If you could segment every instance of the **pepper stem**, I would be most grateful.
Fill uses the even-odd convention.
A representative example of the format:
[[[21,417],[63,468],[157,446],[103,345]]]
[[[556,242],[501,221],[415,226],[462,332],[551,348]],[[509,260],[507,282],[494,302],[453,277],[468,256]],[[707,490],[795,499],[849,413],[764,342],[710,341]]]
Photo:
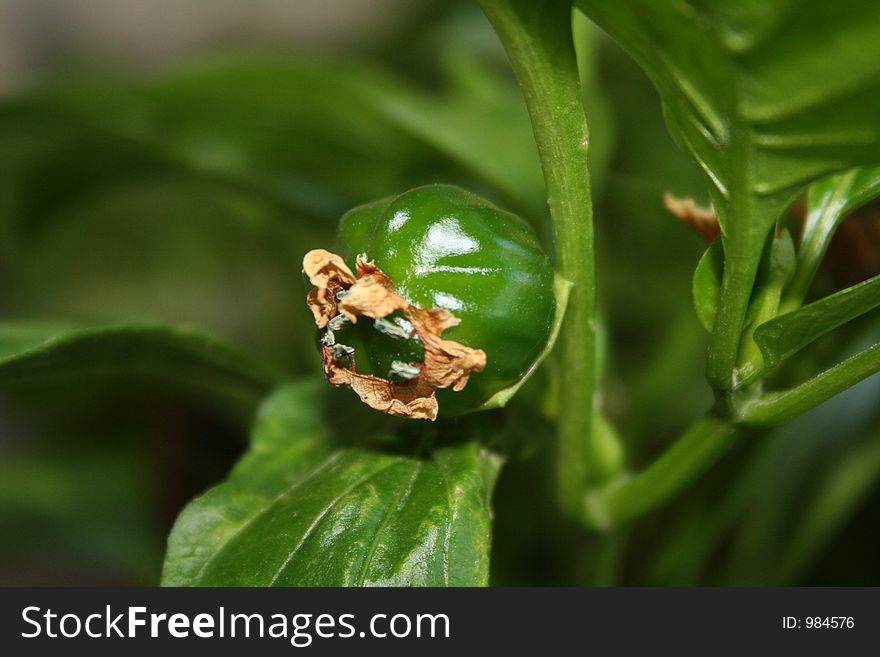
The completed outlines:
[[[563,511],[576,518],[582,518],[584,491],[593,478],[591,430],[592,425],[596,320],[596,295],[591,194],[587,162],[588,133],[572,32],[571,3],[563,0],[481,0],[482,7],[502,42],[525,97],[544,174],[547,197],[553,224],[557,266],[560,275],[573,284],[567,313],[560,336],[560,355],[564,365],[565,379],[561,385],[557,466],[558,498]]]

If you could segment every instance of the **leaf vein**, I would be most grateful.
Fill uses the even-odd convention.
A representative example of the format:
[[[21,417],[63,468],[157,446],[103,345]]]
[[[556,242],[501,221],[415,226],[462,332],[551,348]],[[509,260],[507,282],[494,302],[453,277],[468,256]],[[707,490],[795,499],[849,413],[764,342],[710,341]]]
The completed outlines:
[[[216,550],[202,566],[193,579],[197,581],[202,577],[211,563],[230,545],[233,540],[258,519],[264,515],[279,501],[329,468],[340,459],[344,452],[338,451],[330,456],[316,468],[301,479],[291,484],[275,497],[268,501],[263,509],[250,517],[230,535],[223,540]]]
[[[451,527],[452,505],[451,492],[449,486],[449,480],[446,474],[442,459],[439,452],[436,457],[437,471],[442,484],[446,492],[446,514],[444,528],[443,570],[444,585],[448,587],[450,583],[449,578],[449,564],[450,542]]]
[[[387,525],[390,519],[392,511],[401,509],[411,494],[416,480],[422,468],[422,463],[415,460],[413,470],[408,480],[405,475],[402,477],[394,498],[386,508],[382,518],[378,524],[371,540],[371,544],[361,569],[356,586],[363,587],[366,576],[375,554],[381,533]]]
[[[273,586],[290,564],[295,556],[329,513],[345,498],[360,487],[373,479],[383,472],[394,466],[397,462],[396,461],[386,465],[371,473],[363,476],[348,487],[328,504],[316,517],[290,552],[266,586]]]

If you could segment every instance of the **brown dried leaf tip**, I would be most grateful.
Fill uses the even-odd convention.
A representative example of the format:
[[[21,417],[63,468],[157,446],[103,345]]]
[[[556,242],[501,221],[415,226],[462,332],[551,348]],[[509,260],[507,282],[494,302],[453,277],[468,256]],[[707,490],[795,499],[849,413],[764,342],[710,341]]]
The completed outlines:
[[[319,329],[328,329],[322,341],[322,363],[328,381],[335,386],[348,385],[370,407],[389,414],[406,418],[435,420],[438,414],[437,389],[452,386],[455,391],[463,390],[471,373],[482,371],[486,364],[486,353],[440,337],[443,330],[459,323],[459,319],[445,309],[421,309],[411,304],[396,293],[393,283],[379,267],[359,256],[357,260],[357,277],[353,274],[341,257],[326,250],[318,249],[306,254],[303,260],[303,270],[314,287],[306,298]],[[355,354],[342,345],[336,345],[332,330],[357,321],[358,316],[381,319],[399,310],[413,326],[413,333],[422,343],[424,350],[424,363],[413,362],[402,365],[413,374],[409,380],[399,382],[357,372]]]
[[[696,204],[693,198],[679,198],[666,191],[663,197],[664,206],[668,211],[694,230],[707,242],[711,242],[719,235],[720,229],[716,213],[713,208],[704,208]]]

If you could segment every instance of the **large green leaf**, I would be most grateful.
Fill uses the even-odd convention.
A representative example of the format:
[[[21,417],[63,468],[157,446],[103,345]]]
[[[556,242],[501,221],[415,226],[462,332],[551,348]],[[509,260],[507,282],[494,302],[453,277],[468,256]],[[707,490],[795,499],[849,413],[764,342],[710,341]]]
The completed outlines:
[[[527,110],[510,75],[502,75],[484,53],[472,52],[474,44],[463,45],[460,38],[441,55],[447,80],[444,91],[439,93],[399,86],[395,88],[376,87],[377,107],[402,129],[445,154],[505,194],[508,199],[532,218],[542,217],[546,212],[544,182]],[[596,186],[596,179],[604,177],[611,154],[613,141],[613,117],[605,96],[598,84],[598,75],[593,56],[598,30],[585,20],[577,25],[584,85],[588,87],[586,103],[591,121],[591,185]],[[486,40],[497,48],[497,38],[487,22],[481,20],[481,32],[478,40]],[[457,35],[475,41],[475,34]]]
[[[880,167],[864,167],[828,177],[811,184],[807,198],[808,214],[803,228],[796,272],[786,294],[784,309],[790,310],[802,303],[837,228],[846,216],[855,209],[880,195]]]
[[[756,329],[754,338],[763,353],[766,368],[771,369],[795,353],[820,337],[850,321],[880,306],[880,275],[796,310],[779,316],[763,324]]]
[[[341,416],[325,408],[325,383],[307,382],[282,387],[263,405],[253,431],[251,448],[225,481],[192,502],[181,514],[170,536],[163,576],[164,585],[235,585],[258,586],[309,585],[484,585],[488,579],[490,528],[489,494],[500,462],[477,443],[467,442],[428,450],[417,445],[420,439],[412,424],[402,427],[417,444],[400,446],[386,428],[361,425],[346,393],[345,427],[335,427],[332,418]],[[360,440],[384,443],[383,451],[372,449]]]
[[[65,381],[75,385],[90,377],[108,378],[133,377],[163,380],[175,386],[190,386],[233,398],[252,400],[265,394],[278,375],[265,366],[254,362],[217,339],[196,330],[144,323],[129,323],[87,328],[72,328],[64,326],[3,323],[0,327],[0,388]]]
[[[651,78],[662,98],[669,131],[703,170],[721,225],[725,248],[725,271],[709,362],[709,377],[716,386],[726,390],[737,384],[733,376],[743,324],[764,241],[782,209],[808,182],[829,173],[880,161],[880,59],[876,55],[876,36],[880,30],[880,14],[872,1],[854,0],[826,3],[801,0],[730,2],[723,0],[622,0],[618,2],[578,0],[577,5],[632,53]]]
[[[54,213],[52,223],[32,239],[19,245],[14,276],[4,291],[9,317],[69,317],[95,325],[122,320],[154,320],[171,325],[197,326],[291,372],[311,371],[315,364],[311,314],[304,302],[305,292],[300,265],[303,253],[315,246],[332,242],[332,233],[317,222],[295,223],[288,214],[281,214],[246,196],[193,181],[142,179],[116,183]]]
[[[448,90],[443,97],[417,90],[387,89],[380,87],[375,90],[378,106],[403,129],[459,162],[502,191],[520,206],[540,215],[544,212],[543,181],[527,112],[520,101],[518,90],[506,80],[501,79],[492,69],[472,58],[460,56],[449,60],[448,66],[450,81]]]
[[[17,177],[13,209],[32,231],[57,210],[117,181],[166,175],[179,179],[192,178],[251,193],[290,212],[311,217],[336,217],[353,204],[396,189],[419,155],[413,148],[416,144],[383,115],[374,102],[377,87],[391,94],[402,84],[379,69],[356,62],[256,56],[218,59],[191,65],[145,80],[82,80],[46,87],[34,94],[9,100],[0,105],[0,136],[9,149],[0,171]]]
[[[253,195],[291,214],[332,221],[354,204],[441,176],[469,182],[448,160],[462,165],[524,207],[543,212],[543,190],[528,121],[512,82],[470,56],[450,59],[446,89],[436,92],[420,88],[379,67],[355,59],[261,56],[212,59],[143,80],[87,80],[46,87],[37,93],[0,103],[0,135],[8,156],[0,162],[0,175],[15,182],[10,207],[31,232],[60,209],[120,181],[161,176],[206,182]]]

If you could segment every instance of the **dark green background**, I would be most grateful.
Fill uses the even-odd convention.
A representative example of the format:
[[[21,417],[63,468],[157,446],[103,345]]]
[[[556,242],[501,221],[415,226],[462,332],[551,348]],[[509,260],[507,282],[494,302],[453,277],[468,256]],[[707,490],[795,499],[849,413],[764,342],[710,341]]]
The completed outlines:
[[[328,46],[228,42],[210,52],[137,71],[117,70],[97,56],[73,51],[45,65],[39,81],[0,99],[0,357],[17,344],[75,329],[139,321],[144,333],[120,336],[112,353],[63,356],[77,367],[55,369],[33,361],[0,370],[0,578],[2,584],[157,584],[167,531],[189,498],[223,478],[243,450],[255,407],[275,383],[320,372],[299,264],[306,249],[331,245],[336,221],[349,207],[421,184],[441,181],[465,186],[528,218],[545,238],[549,235],[540,173],[524,107],[495,37],[472,2],[427,3],[367,37]],[[549,511],[552,426],[530,409],[553,372],[548,369],[504,414],[497,446],[509,457],[496,488],[492,580],[496,584],[583,584],[666,585],[879,584],[878,383],[871,379],[780,429],[743,437],[717,467],[671,504],[608,540],[587,536]],[[703,371],[708,339],[691,306],[691,275],[705,244],[663,210],[663,191],[708,201],[700,175],[667,135],[656,93],[635,63],[605,36],[581,22],[578,29],[590,120],[602,314],[608,346],[603,372],[603,407],[624,435],[631,467],[644,465],[711,402]],[[170,371],[150,359],[134,368],[140,345],[156,343],[152,322],[191,327],[218,336],[246,355],[253,378],[235,376],[234,355],[210,355],[230,376],[226,378],[175,352]],[[869,343],[880,328],[871,314],[807,350],[780,378],[793,380]],[[836,284],[825,275],[818,286],[832,290]]]

